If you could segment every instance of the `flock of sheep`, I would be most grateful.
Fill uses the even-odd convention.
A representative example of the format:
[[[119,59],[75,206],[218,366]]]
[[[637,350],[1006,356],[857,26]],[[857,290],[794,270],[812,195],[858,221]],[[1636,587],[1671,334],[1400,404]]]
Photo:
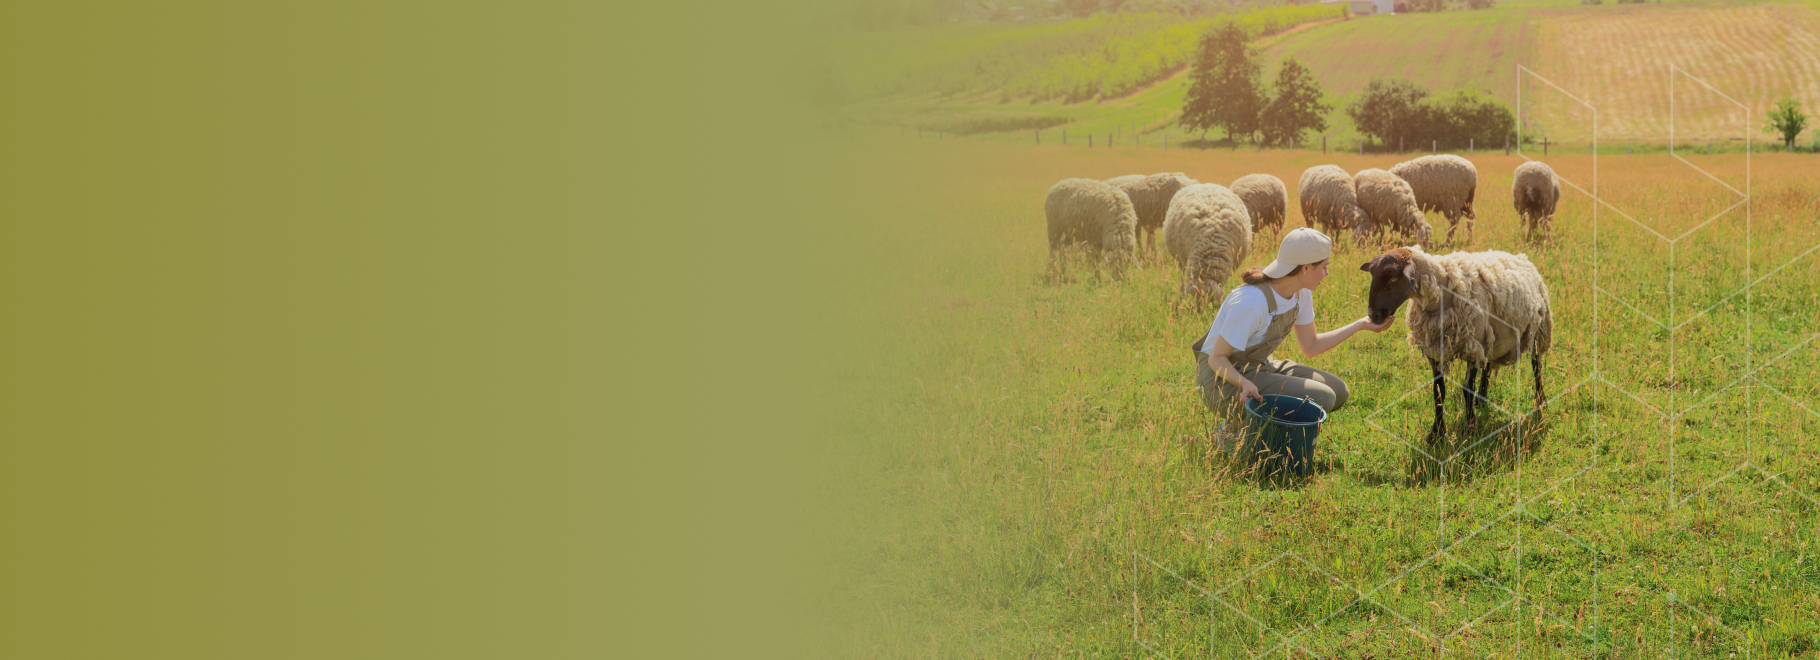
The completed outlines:
[[[1553,342],[1547,286],[1526,255],[1492,251],[1428,255],[1420,246],[1430,242],[1433,229],[1423,214],[1435,212],[1447,219],[1449,243],[1463,218],[1471,240],[1478,174],[1470,161],[1454,155],[1430,155],[1403,162],[1387,170],[1368,169],[1351,176],[1335,164],[1308,168],[1299,180],[1299,202],[1305,222],[1335,236],[1348,229],[1360,245],[1387,232],[1398,233],[1414,244],[1393,249],[1360,266],[1372,276],[1368,315],[1379,323],[1410,301],[1409,342],[1427,358],[1433,372],[1435,413],[1431,439],[1443,435],[1444,369],[1453,359],[1468,362],[1466,421],[1486,398],[1491,368],[1514,364],[1522,354],[1531,356],[1537,408],[1545,404],[1540,359]],[[1224,298],[1223,285],[1245,260],[1255,232],[1284,225],[1288,200],[1283,181],[1268,174],[1249,174],[1227,186],[1198,182],[1179,172],[1124,176],[1104,181],[1068,178],[1050,188],[1045,204],[1053,273],[1066,264],[1059,251],[1082,242],[1102,253],[1102,263],[1117,272],[1134,262],[1142,234],[1146,252],[1154,253],[1156,230],[1183,274],[1182,293],[1197,303]],[[1548,165],[1530,160],[1515,169],[1512,190],[1513,206],[1530,234],[1548,231],[1560,196],[1558,179]]]

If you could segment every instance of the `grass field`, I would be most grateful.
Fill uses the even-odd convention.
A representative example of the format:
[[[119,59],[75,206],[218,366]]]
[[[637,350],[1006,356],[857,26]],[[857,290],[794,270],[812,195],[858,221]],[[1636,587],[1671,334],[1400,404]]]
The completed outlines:
[[[1820,106],[1820,15],[1810,3],[1692,2],[1664,4],[1583,6],[1573,2],[1516,0],[1490,10],[1368,17],[1306,25],[1301,29],[1259,41],[1267,81],[1285,56],[1295,56],[1313,69],[1335,107],[1325,134],[1332,148],[1354,148],[1361,137],[1343,112],[1344,104],[1373,76],[1409,78],[1440,92],[1468,84],[1483,88],[1516,109],[1520,89],[1530,124],[1526,134],[1589,147],[1592,114],[1541,81],[1545,79],[1599,108],[1601,141],[1659,145],[1668,142],[1670,62],[1750,108],[1746,113],[1688,78],[1676,80],[1677,138],[1694,141],[1739,139],[1773,140],[1762,129],[1762,115],[1777,98],[1794,95],[1812,112]],[[1188,85],[1187,76],[1177,75],[1111,98],[1082,103],[1015,93],[1008,99],[1003,85],[975,85],[951,94],[905,95],[857,102],[848,109],[857,122],[972,134],[972,139],[1015,143],[1034,141],[1035,129],[1095,136],[1099,144],[1112,132],[1115,144],[1129,144],[1134,129],[1153,145],[1199,138],[1174,126]],[[1518,79],[1516,64],[1524,64],[1541,76]],[[920,34],[924,40],[943,40],[941,28]]]
[[[1581,98],[1598,108],[1601,139],[1666,139],[1670,130],[1670,65],[1718,90],[1710,90],[1676,73],[1674,127],[1678,138],[1723,139],[1762,135],[1763,115],[1776,100],[1789,95],[1801,101],[1810,113],[1820,105],[1820,12],[1802,4],[1715,4],[1645,9],[1635,5],[1590,13],[1565,13],[1540,22],[1539,63],[1532,68],[1567,90],[1581,90]],[[1550,91],[1524,99],[1530,110],[1548,129],[1564,138],[1585,133],[1591,124],[1589,115]],[[1750,107],[1745,112],[1724,97]]]
[[[1807,657],[1820,652],[1820,452],[1820,344],[1811,341],[1820,324],[1820,189],[1802,155],[1758,154],[1750,164],[1752,204],[1733,208],[1729,191],[1666,155],[1600,158],[1597,187],[1608,208],[1568,191],[1548,241],[1525,242],[1506,196],[1517,157],[1479,156],[1478,233],[1468,248],[1525,251],[1547,278],[1556,322],[1555,347],[1545,360],[1550,407],[1541,415],[1526,414],[1528,368],[1496,373],[1490,422],[1460,430],[1457,389],[1448,399],[1451,437],[1439,465],[1413,451],[1430,419],[1426,367],[1397,326],[1310,359],[1285,342],[1278,355],[1339,373],[1351,383],[1352,399],[1322,430],[1318,474],[1303,484],[1261,483],[1208,451],[1212,419],[1199,401],[1187,347],[1213,316],[1177,305],[1179,274],[1166,265],[1143,268],[1121,281],[1084,276],[1059,286],[1044,283],[1043,192],[1058,178],[1178,170],[1220,184],[1254,171],[1274,174],[1293,185],[1303,168],[1331,161],[1351,171],[1393,164],[1392,156],[1115,150],[896,140],[859,146],[886,149],[897,169],[851,180],[857,226],[879,233],[851,277],[875,323],[878,351],[844,370],[853,408],[841,431],[855,442],[840,471],[857,536],[832,568],[846,587],[828,616],[839,656],[1079,658],[1252,657],[1294,635],[1295,657]],[[1321,330],[1362,317],[1366,278],[1355,269],[1379,248],[1341,245],[1329,280],[1315,295]],[[1689,156],[1727,181],[1743,183],[1742,155]],[[1564,177],[1591,190],[1591,157],[1551,160]],[[1275,237],[1263,236],[1246,263],[1269,262]]]

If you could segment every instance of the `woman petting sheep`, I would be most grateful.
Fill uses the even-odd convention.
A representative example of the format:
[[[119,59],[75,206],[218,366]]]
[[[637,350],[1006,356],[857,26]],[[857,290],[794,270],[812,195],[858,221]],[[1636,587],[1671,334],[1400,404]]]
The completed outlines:
[[[1236,287],[1224,300],[1208,332],[1191,346],[1197,363],[1197,384],[1209,409],[1225,417],[1225,424],[1216,432],[1222,451],[1230,452],[1239,426],[1233,423],[1241,406],[1249,399],[1263,400],[1262,394],[1283,394],[1298,398],[1307,397],[1329,413],[1344,407],[1348,397],[1348,385],[1335,374],[1286,360],[1271,360],[1272,351],[1293,331],[1303,353],[1312,357],[1339,345],[1362,329],[1380,333],[1394,322],[1389,317],[1376,322],[1364,317],[1336,330],[1317,334],[1313,324],[1315,317],[1311,292],[1326,279],[1332,247],[1329,237],[1311,228],[1299,228],[1288,233],[1281,241],[1276,260],[1261,268],[1253,267],[1240,275],[1246,286]]]

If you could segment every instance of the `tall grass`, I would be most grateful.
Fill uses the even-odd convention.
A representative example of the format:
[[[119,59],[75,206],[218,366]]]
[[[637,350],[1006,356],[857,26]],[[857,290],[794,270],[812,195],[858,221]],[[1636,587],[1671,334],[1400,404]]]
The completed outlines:
[[[1211,419],[1195,392],[1187,347],[1215,312],[1178,305],[1179,274],[1166,264],[1140,269],[1123,280],[1085,276],[1056,286],[1044,282],[1043,192],[1058,178],[1179,170],[1213,183],[1265,171],[1293,184],[1303,168],[1331,161],[1351,171],[1391,165],[1396,157],[1242,152],[1214,160],[1194,152],[1130,152],[982,144],[902,142],[892,148],[904,171],[854,180],[877,238],[854,274],[877,329],[876,349],[849,366],[844,495],[862,535],[850,541],[831,642],[843,656],[988,657],[1251,657],[1278,644],[1275,629],[1321,657],[1448,655],[1467,657],[1710,657],[1808,657],[1820,644],[1819,513],[1810,498],[1820,497],[1820,346],[1808,340],[1820,326],[1819,194],[1797,155],[1755,156],[1752,205],[1705,222],[1734,201],[1718,185],[1666,156],[1601,157],[1601,196],[1637,221],[1601,211],[1584,195],[1568,190],[1548,240],[1527,241],[1506,196],[1517,157],[1479,156],[1478,227],[1469,248],[1526,252],[1550,283],[1556,345],[1545,361],[1550,407],[1540,420],[1522,415],[1531,394],[1527,366],[1495,373],[1486,423],[1461,429],[1458,389],[1447,400],[1453,448],[1491,441],[1441,466],[1412,451],[1430,420],[1426,365],[1406,343],[1402,324],[1309,359],[1287,342],[1278,355],[1333,371],[1350,381],[1354,399],[1324,427],[1316,477],[1290,486],[1260,483],[1210,451]],[[1365,279],[1355,268],[1380,249],[1342,244],[1316,302],[1321,330],[1362,317]],[[1742,175],[1741,156],[1687,157],[1731,181]],[[1567,156],[1553,162],[1564,177],[1591,187],[1590,158]],[[1273,259],[1274,235],[1258,239],[1247,264]],[[1687,237],[1670,246],[1651,232]]]

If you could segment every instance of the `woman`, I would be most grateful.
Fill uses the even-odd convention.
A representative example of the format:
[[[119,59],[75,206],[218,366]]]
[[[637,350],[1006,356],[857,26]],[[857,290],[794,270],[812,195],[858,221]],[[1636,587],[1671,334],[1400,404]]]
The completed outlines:
[[[1237,287],[1224,300],[1207,334],[1192,346],[1198,366],[1197,380],[1209,408],[1226,416],[1226,422],[1218,434],[1222,451],[1230,452],[1237,425],[1232,424],[1242,403],[1268,393],[1309,399],[1330,413],[1343,407],[1349,394],[1346,383],[1332,373],[1286,360],[1271,360],[1270,355],[1293,327],[1298,344],[1305,355],[1315,356],[1340,344],[1362,329],[1380,333],[1394,323],[1394,316],[1374,325],[1367,316],[1331,332],[1317,334],[1313,328],[1314,314],[1311,292],[1327,277],[1332,240],[1313,228],[1299,228],[1288,233],[1282,240],[1276,260],[1262,268],[1253,267],[1240,275],[1246,286]]]

